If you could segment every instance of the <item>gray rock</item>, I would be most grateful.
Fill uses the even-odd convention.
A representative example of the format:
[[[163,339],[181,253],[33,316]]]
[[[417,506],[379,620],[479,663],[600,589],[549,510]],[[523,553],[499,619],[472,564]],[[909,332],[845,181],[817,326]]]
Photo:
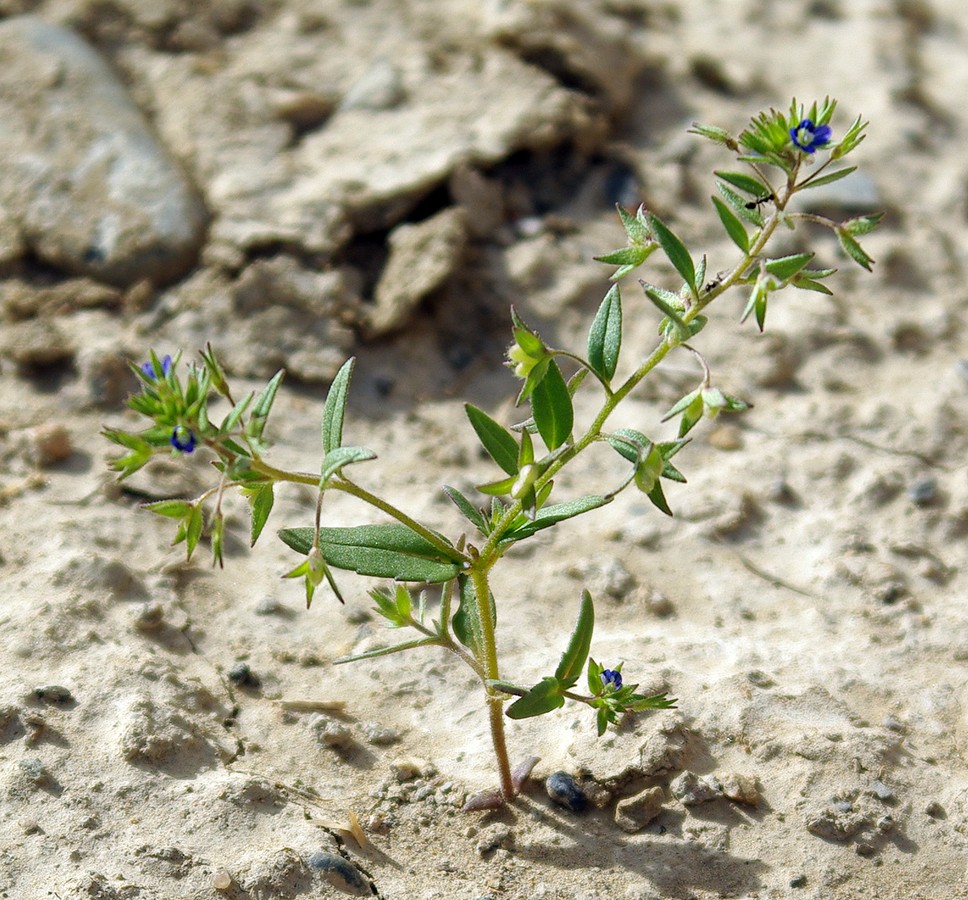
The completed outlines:
[[[9,356],[18,366],[26,368],[41,368],[67,362],[73,358],[75,349],[70,339],[60,327],[48,319],[34,319],[6,325],[0,333],[0,353]]]
[[[19,16],[0,23],[0,151],[5,164],[0,171],[0,202],[18,227],[24,243],[42,260],[64,270],[124,286],[145,278],[161,283],[178,277],[192,265],[204,233],[207,212],[185,176],[150,132],[150,127],[106,62],[76,34],[31,16]]]
[[[363,896],[372,895],[373,891],[369,883],[358,869],[338,854],[320,851],[311,855],[308,860],[308,864],[311,869],[320,873],[329,884],[346,894],[357,896]]]
[[[340,105],[341,109],[387,110],[398,106],[405,98],[405,90],[400,73],[395,65],[385,57],[378,57],[356,82],[347,91]]]
[[[636,795],[619,801],[616,807],[615,822],[623,830],[629,833],[635,833],[643,829],[660,814],[665,798],[662,788],[658,787],[652,787]]]
[[[670,788],[675,797],[687,807],[698,805],[718,799],[724,796],[723,788],[719,781],[714,775],[699,776],[687,770],[672,781]]]
[[[375,306],[368,314],[366,324],[370,336],[381,336],[403,326],[422,300],[440,287],[454,273],[461,261],[467,237],[463,209],[449,208],[418,224],[406,224],[398,226],[389,235],[390,256],[375,289]]]
[[[493,823],[482,830],[476,844],[477,853],[482,857],[490,852],[497,849],[511,850],[514,846],[514,835],[510,827],[503,823]]]

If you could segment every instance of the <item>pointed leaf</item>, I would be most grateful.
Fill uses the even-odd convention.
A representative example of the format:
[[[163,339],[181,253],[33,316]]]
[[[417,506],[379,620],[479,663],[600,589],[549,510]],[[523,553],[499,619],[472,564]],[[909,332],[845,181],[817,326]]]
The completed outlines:
[[[636,267],[642,264],[654,250],[655,246],[630,246],[599,256],[593,257],[596,261],[611,265]]]
[[[444,486],[443,490],[466,518],[485,535],[489,534],[489,529],[486,520],[481,512],[468,498],[455,488],[448,486]]]
[[[250,497],[251,507],[251,523],[250,534],[251,546],[254,546],[263,530],[274,503],[274,486],[271,482],[258,488]]]
[[[328,453],[341,445],[344,418],[348,395],[348,390],[356,359],[351,357],[341,367],[334,378],[329,390],[324,407],[321,432],[324,452]]]
[[[594,626],[594,608],[590,593],[585,589],[582,594],[579,615],[568,645],[555,672],[555,677],[566,690],[576,684],[583,670],[590,649]]]
[[[651,236],[643,216],[643,210],[641,206],[635,215],[617,203],[616,208],[623,225],[630,240],[635,243],[642,244],[649,240]]]
[[[228,434],[235,428],[253,398],[254,394],[249,394],[236,404],[223,421],[219,429],[222,434]]]
[[[505,714],[512,719],[520,719],[538,716],[562,707],[565,699],[561,696],[561,686],[555,677],[545,677],[527,693],[508,707]]]
[[[204,515],[202,506],[199,502],[193,508],[187,520],[185,527],[185,536],[187,548],[187,556],[190,561],[202,533],[204,521]]]
[[[164,517],[179,519],[185,519],[193,510],[192,504],[187,501],[181,500],[164,500],[142,504],[142,508],[148,510]]]
[[[837,237],[844,252],[859,265],[871,272],[872,265],[874,261],[863,249],[859,243],[842,227],[837,227],[836,230]]]
[[[363,660],[372,659],[423,646],[439,644],[439,639],[433,636],[423,637],[391,646],[372,649],[359,654],[355,654],[338,658],[332,662],[337,665]]]
[[[608,291],[599,308],[593,321],[588,338],[588,359],[595,371],[607,381],[611,380],[616,370],[622,339],[622,312],[620,291],[618,285],[613,285]]]
[[[766,270],[777,278],[784,281],[792,277],[805,267],[814,257],[815,253],[799,253],[780,258],[767,260],[765,264]]]
[[[729,237],[745,255],[749,252],[749,238],[745,227],[740,220],[724,202],[716,197],[711,197],[712,201],[723,225]]]
[[[850,174],[856,170],[857,166],[851,166],[819,176],[815,179],[807,179],[798,186],[798,189],[805,189],[812,188],[836,182]]]
[[[761,198],[765,195],[771,195],[771,190],[760,179],[742,172],[733,172],[715,171],[714,174],[722,180],[757,199]]]
[[[321,470],[321,485],[325,485],[328,480],[345,466],[355,463],[376,459],[376,454],[367,448],[357,447],[336,447],[325,454]]]
[[[462,574],[458,579],[459,606],[452,619],[452,626],[454,633],[462,644],[472,651],[476,657],[480,658],[483,651],[483,643],[476,591],[472,579]],[[491,609],[492,621],[496,623],[496,607],[493,594],[489,595]]]
[[[320,528],[319,533],[319,546],[327,563],[337,568],[351,570],[363,575],[415,582],[439,583],[454,578],[461,570],[461,558],[457,551],[449,555],[404,524],[392,523],[338,528]],[[285,528],[278,534],[286,544],[299,553],[308,554],[313,542],[314,528]]]
[[[668,516],[672,517],[673,513],[666,500],[664,494],[660,481],[656,480],[652,488],[647,494],[650,500],[657,508]]]
[[[257,440],[261,439],[267,419],[279,388],[286,372],[281,368],[268,383],[260,395],[251,415],[247,431],[248,436]]]
[[[877,213],[851,219],[842,223],[841,226],[846,232],[855,237],[864,235],[874,230],[878,225],[884,214],[882,213]]]
[[[531,397],[532,412],[538,431],[549,450],[555,450],[570,438],[574,422],[572,399],[560,370],[552,359],[545,376],[535,389]]]
[[[680,238],[665,225],[657,216],[650,214],[648,220],[656,239],[674,267],[684,280],[691,290],[694,290],[696,272],[691,256]]]
[[[507,532],[503,539],[502,544],[511,543],[532,536],[536,532],[610,503],[613,498],[609,496],[603,496],[591,495],[562,503],[549,506],[539,509],[534,518]]]
[[[717,188],[727,202],[740,217],[745,219],[758,228],[762,228],[764,224],[764,220],[759,208],[755,205],[751,207],[747,205],[746,201],[736,193],[732,189],[722,182],[717,182]]]
[[[468,403],[464,407],[471,424],[485,449],[495,462],[509,475],[516,475],[518,468],[518,443],[510,432],[483,411],[472,404]]]

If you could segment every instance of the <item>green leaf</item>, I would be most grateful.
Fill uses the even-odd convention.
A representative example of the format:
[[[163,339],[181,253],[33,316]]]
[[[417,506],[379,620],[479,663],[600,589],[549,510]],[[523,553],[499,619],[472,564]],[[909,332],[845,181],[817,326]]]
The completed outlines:
[[[844,252],[859,265],[869,271],[871,271],[874,260],[866,253],[858,242],[845,230],[843,226],[839,226],[835,229],[837,237]]]
[[[452,626],[454,633],[462,644],[472,651],[476,657],[480,658],[483,652],[483,643],[476,591],[472,580],[464,574],[458,577],[459,597],[459,605],[452,619]],[[496,622],[496,607],[493,594],[489,594],[491,609],[492,621]]]
[[[592,323],[588,338],[588,359],[594,369],[606,382],[610,381],[616,370],[622,339],[622,312],[620,291],[618,285],[613,285],[607,293],[600,306]]]
[[[739,148],[736,139],[728,132],[720,127],[707,125],[695,121],[692,126],[686,132],[702,136],[735,151]]]
[[[164,500],[143,504],[142,508],[162,516],[175,519],[185,519],[192,511],[193,505],[187,501],[181,500]]]
[[[616,204],[617,211],[628,236],[631,241],[638,244],[643,244],[651,239],[651,235],[644,217],[644,211],[641,205],[635,215],[618,204]]]
[[[626,460],[633,463],[637,463],[640,457],[641,450],[649,447],[653,443],[643,434],[633,429],[620,429],[606,437],[607,442]]]
[[[590,649],[594,626],[594,608],[590,593],[585,589],[582,594],[578,619],[566,649],[555,672],[555,678],[566,690],[576,684],[585,664]]]
[[[673,513],[666,500],[660,480],[656,480],[652,488],[647,494],[651,502],[661,511],[672,518]]]
[[[185,528],[185,536],[187,548],[187,557],[189,562],[196,548],[202,533],[204,521],[203,506],[199,503],[195,504],[187,520]]]
[[[260,395],[250,418],[247,429],[248,436],[256,440],[261,439],[266,423],[280,385],[285,375],[285,370],[280,369],[268,383]]]
[[[241,400],[237,402],[233,408],[223,421],[219,429],[222,434],[228,434],[235,428],[253,398],[253,394],[249,394]]]
[[[733,186],[757,199],[772,193],[769,187],[759,179],[746,173],[738,172],[716,171],[713,173],[725,182]]]
[[[745,228],[741,221],[723,201],[716,197],[711,197],[712,201],[723,225],[729,237],[745,255],[749,253],[749,238]]]
[[[654,250],[654,246],[639,246],[626,247],[600,256],[593,257],[596,261],[611,265],[636,267],[642,264]]]
[[[341,446],[344,417],[347,402],[349,385],[355,364],[355,358],[350,358],[341,367],[334,378],[329,390],[324,407],[321,431],[324,452],[327,453]]]
[[[648,298],[665,316],[669,320],[667,324],[671,324],[673,331],[669,333],[680,341],[688,340],[690,336],[690,331],[689,327],[682,318],[681,311],[668,300],[669,293],[656,290],[652,285],[642,282],[643,288]]]
[[[261,534],[274,504],[274,486],[271,482],[261,486],[250,495],[251,511],[250,545],[254,546]]]
[[[871,232],[877,227],[884,214],[878,213],[863,216],[848,220],[841,224],[841,228],[852,236],[861,236]]]
[[[762,228],[764,224],[764,219],[757,205],[749,206],[746,201],[725,184],[722,182],[717,182],[717,188],[727,202],[740,217],[745,219],[758,228]]]
[[[650,213],[648,220],[656,239],[674,267],[684,280],[691,291],[695,291],[696,272],[691,256],[682,241],[656,216]]]
[[[453,555],[445,554],[442,550],[408,527],[399,523],[338,528],[320,528],[319,533],[319,546],[327,563],[337,568],[351,570],[363,575],[393,579],[401,581],[437,583],[453,579],[461,570],[461,557],[455,549]],[[313,542],[314,528],[284,528],[278,536],[297,553],[308,554]]]
[[[481,512],[468,498],[455,488],[445,485],[443,489],[447,495],[467,519],[485,535],[489,534],[489,528],[486,520]]]
[[[512,719],[521,719],[538,716],[562,707],[565,699],[561,696],[561,686],[555,677],[546,677],[516,701],[507,708],[506,715]]]
[[[791,283],[794,287],[805,290],[808,290],[824,294],[829,296],[833,296],[833,292],[823,284],[814,280],[801,275],[797,275],[792,279]]]
[[[544,377],[531,395],[531,407],[537,429],[549,450],[555,450],[569,439],[575,421],[571,396],[560,370],[556,363],[552,360]]]
[[[429,636],[386,647],[376,648],[362,653],[341,657],[332,662],[337,665],[363,660],[373,659],[391,654],[424,646],[436,645],[440,643],[439,639],[433,636]]]
[[[814,179],[810,178],[805,179],[801,184],[797,186],[797,189],[808,189],[836,182],[857,170],[857,166],[851,166],[818,176]]]
[[[590,495],[566,502],[545,507],[538,510],[533,519],[527,520],[517,527],[507,532],[502,540],[502,545],[518,541],[531,536],[536,532],[610,503],[613,498],[609,496]]]
[[[767,260],[765,264],[766,270],[780,280],[785,281],[791,278],[806,266],[814,257],[815,253],[799,253],[780,258]]]
[[[518,443],[510,432],[483,411],[472,404],[466,403],[465,408],[469,420],[484,448],[500,468],[510,475],[516,475],[518,468]]]
[[[511,490],[517,482],[517,476],[509,476],[507,478],[474,486],[478,491],[484,494],[494,496],[502,496],[510,494]]]
[[[321,485],[325,486],[325,483],[345,466],[355,463],[375,459],[377,454],[367,448],[357,447],[336,447],[325,454],[321,469]]]

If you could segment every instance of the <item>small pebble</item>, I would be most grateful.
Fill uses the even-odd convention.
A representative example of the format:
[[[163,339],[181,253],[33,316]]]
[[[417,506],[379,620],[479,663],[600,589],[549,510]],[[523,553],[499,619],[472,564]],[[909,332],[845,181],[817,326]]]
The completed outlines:
[[[870,791],[874,797],[883,802],[887,802],[894,799],[894,793],[891,788],[879,780],[874,780],[870,786]]]
[[[577,783],[573,776],[565,772],[558,771],[548,776],[545,783],[546,792],[550,799],[556,804],[575,813],[582,813],[587,805],[587,797]]]
[[[802,874],[791,879],[789,883],[790,887],[795,889],[805,887],[807,884],[807,877]]]
[[[307,861],[310,868],[320,873],[329,884],[345,893],[358,896],[372,895],[371,886],[358,869],[341,856],[329,852],[319,851],[311,855]]]
[[[927,815],[935,819],[942,819],[947,818],[947,814],[943,806],[938,801],[933,801],[928,803],[924,810]]]
[[[483,857],[490,852],[497,849],[512,850],[514,845],[514,836],[510,827],[502,823],[495,823],[481,830],[476,846],[478,854]]]
[[[219,869],[214,873],[212,884],[213,888],[218,891],[227,891],[232,888],[233,882],[232,877],[226,869]]]
[[[19,765],[21,769],[30,780],[36,785],[40,785],[49,780],[49,774],[47,769],[41,760],[34,758],[21,759]]]
[[[415,758],[398,758],[391,762],[391,770],[396,780],[401,783],[411,781],[421,776],[428,775],[433,769],[427,761]]]
[[[907,495],[911,502],[918,506],[926,506],[931,504],[937,497],[937,480],[931,477],[926,477],[917,480],[908,486],[907,491]]]
[[[642,830],[661,813],[665,797],[662,787],[650,787],[641,793],[618,802],[615,813],[615,821],[619,828],[629,833],[635,833]]]
[[[715,775],[699,776],[686,770],[671,782],[670,788],[675,797],[686,806],[692,806],[716,800],[723,796],[723,789]]]
[[[73,703],[75,699],[68,688],[58,685],[44,685],[33,688],[32,695],[37,700],[49,704],[56,704],[60,705]]]
[[[40,467],[48,467],[68,459],[73,452],[73,448],[69,433],[63,425],[58,423],[45,423],[30,430],[29,434],[30,448],[30,455],[33,462]]]
[[[320,715],[313,718],[311,728],[318,742],[323,746],[337,750],[349,750],[355,742],[351,729],[346,725],[327,716]]]
[[[229,671],[227,676],[230,681],[240,687],[253,688],[257,688],[261,686],[261,681],[257,675],[253,672],[248,664],[244,662],[237,662]]]
[[[395,729],[376,722],[369,722],[362,725],[362,730],[364,737],[368,743],[377,746],[388,746],[396,743],[400,741],[401,737],[400,733]]]
[[[164,625],[164,609],[161,603],[155,602],[143,604],[134,619],[133,625],[136,630],[144,634],[150,634],[158,631]]]

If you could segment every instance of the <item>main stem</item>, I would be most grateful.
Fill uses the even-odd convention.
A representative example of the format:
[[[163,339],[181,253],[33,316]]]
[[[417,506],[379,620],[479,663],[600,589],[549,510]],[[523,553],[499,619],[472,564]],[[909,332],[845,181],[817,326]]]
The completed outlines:
[[[477,560],[470,571],[476,595],[481,634],[481,652],[485,678],[489,681],[499,680],[499,672],[494,619],[491,612],[489,581],[481,560]],[[498,692],[489,684],[485,686],[492,742],[497,760],[502,797],[507,803],[514,799],[515,793],[505,735],[503,701]]]

